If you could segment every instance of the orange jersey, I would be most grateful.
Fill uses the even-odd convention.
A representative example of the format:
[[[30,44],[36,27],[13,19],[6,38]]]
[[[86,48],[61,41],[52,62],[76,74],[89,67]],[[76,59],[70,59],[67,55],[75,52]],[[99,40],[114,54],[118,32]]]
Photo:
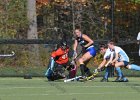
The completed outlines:
[[[55,61],[59,64],[66,64],[68,61],[68,56],[69,48],[68,48],[65,50],[61,49],[63,48],[58,48],[56,51],[52,52],[51,56],[54,58],[56,58],[56,60]]]

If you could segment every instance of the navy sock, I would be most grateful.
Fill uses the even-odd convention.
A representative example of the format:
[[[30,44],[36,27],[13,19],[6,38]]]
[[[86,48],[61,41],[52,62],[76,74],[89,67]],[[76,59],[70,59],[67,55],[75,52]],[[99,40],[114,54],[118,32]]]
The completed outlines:
[[[104,77],[106,79],[108,79],[109,75],[110,68],[108,67],[107,66],[106,71]]]
[[[85,65],[84,64],[80,64],[81,75],[84,76],[85,74]]]
[[[93,74],[91,73],[89,68],[85,66],[84,68],[84,72],[85,72],[87,76],[91,76]]]

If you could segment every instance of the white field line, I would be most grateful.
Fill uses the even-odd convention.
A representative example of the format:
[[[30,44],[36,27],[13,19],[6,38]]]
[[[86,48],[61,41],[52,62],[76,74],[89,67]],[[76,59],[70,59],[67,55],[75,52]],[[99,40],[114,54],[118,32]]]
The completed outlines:
[[[120,93],[116,92],[111,92],[97,93],[99,92],[95,93],[83,93],[77,92],[79,93],[60,93],[62,94],[58,93],[52,94],[53,93],[49,94],[45,93],[47,94],[42,93],[38,94],[40,93],[34,94],[0,94],[1,97],[8,97],[6,96],[11,97],[15,97],[19,96],[17,97],[31,96],[49,96],[47,95],[54,96],[58,96],[67,95],[65,96],[72,95],[106,95],[115,94],[113,95],[118,94],[122,94],[120,95],[125,94],[136,94],[139,92],[118,92]]]
[[[120,95],[125,94],[134,94],[139,92],[118,92],[120,93],[116,92],[99,92],[101,93],[95,92],[97,93],[67,93],[55,94],[58,95],[85,95],[83,94],[88,95],[105,95],[110,94],[108,95],[113,94],[122,94]]]
[[[24,79],[24,77],[15,78],[13,77],[9,77],[5,78],[0,78],[0,81],[3,80],[1,81],[6,80],[4,81],[9,80],[7,81],[11,80],[15,80],[19,81],[24,80],[22,81],[31,80],[29,79]],[[44,81],[48,79],[46,78],[34,78],[33,76],[33,79],[30,79],[34,81],[39,80],[44,80]]]
[[[73,86],[69,85],[71,86],[63,86],[65,87],[61,86],[63,88],[72,88],[70,87],[79,88],[123,88],[134,87],[138,87],[139,89],[140,86],[124,86],[126,85],[122,86],[108,86],[110,85],[106,86]],[[17,87],[19,86],[15,87],[0,87],[0,89],[40,89],[38,88],[42,89],[40,88],[44,89],[49,87],[47,86],[38,87],[34,87],[30,86],[32,87],[26,86],[28,87],[24,86],[23,87],[21,86]],[[52,85],[52,87],[53,87],[53,86]]]

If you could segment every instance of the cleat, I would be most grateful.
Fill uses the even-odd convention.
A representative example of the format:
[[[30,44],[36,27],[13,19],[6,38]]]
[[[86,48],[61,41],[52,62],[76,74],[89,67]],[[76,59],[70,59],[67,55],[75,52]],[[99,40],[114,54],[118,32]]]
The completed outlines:
[[[127,78],[123,77],[117,77],[115,81],[113,82],[128,82],[129,80]]]
[[[100,82],[109,82],[108,79],[104,78],[103,79],[102,78]]]
[[[95,77],[91,77],[87,80],[91,81],[95,79]]]
[[[129,80],[127,79],[125,80],[122,81],[124,82],[129,82]]]
[[[114,82],[123,82],[123,81],[122,77],[117,77]]]
[[[129,80],[125,77],[122,78],[123,81],[121,82],[128,82]]]

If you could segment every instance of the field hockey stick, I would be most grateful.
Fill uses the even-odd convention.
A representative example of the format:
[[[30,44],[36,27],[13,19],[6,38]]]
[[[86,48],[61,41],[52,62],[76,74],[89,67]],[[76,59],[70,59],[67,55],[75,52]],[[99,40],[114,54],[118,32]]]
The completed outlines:
[[[13,52],[12,50],[11,54],[0,54],[0,57],[13,57],[15,54],[14,50]]]
[[[76,76],[76,77],[69,79],[65,79],[64,82],[70,82],[76,80],[77,80],[83,76]]]
[[[76,66],[77,64],[76,63],[76,59],[81,55],[82,51],[77,55],[77,57],[76,58],[72,58],[72,60],[70,64],[70,65],[65,68],[65,72],[70,66],[71,65],[72,65]]]
[[[82,80],[83,82],[86,81],[91,80],[89,79],[93,78],[99,74],[99,72],[101,72],[105,70],[105,68],[106,68],[108,67],[104,67],[100,69],[98,71],[98,68],[96,72],[95,70],[94,73],[90,76],[89,76]]]
[[[94,73],[90,76],[89,76],[84,79],[80,81],[84,82],[90,80],[90,79],[95,77],[95,75],[96,77],[99,72],[95,72],[97,73]]]
[[[77,62],[76,64],[77,58],[82,54],[82,50],[77,56],[75,59],[73,56],[71,63],[72,64],[73,62],[73,65],[77,65]]]
[[[73,60],[75,60],[83,53],[82,49],[80,52],[76,57],[75,59],[73,56]]]
[[[105,66],[100,69],[97,69],[97,71],[93,71],[95,72],[90,76],[85,78],[83,81],[87,81],[91,79],[92,78],[93,78],[99,74],[99,72],[101,72],[105,70],[109,65],[110,67],[110,64],[109,64]]]
[[[82,54],[82,50],[77,56],[76,58],[72,58],[71,64],[74,66],[78,65],[76,63],[77,58]],[[65,79],[64,82],[68,82],[66,81],[70,82],[69,81],[77,80],[75,79],[82,77],[80,76],[77,77],[69,79]],[[69,66],[65,68],[65,72],[70,66],[69,64]]]
[[[65,74],[70,75],[71,71],[75,71],[74,70],[76,71],[77,69],[77,65],[75,60],[72,60],[68,66],[66,66],[66,68],[64,70],[65,75],[67,75]],[[66,72],[67,72],[67,73],[66,74]],[[68,74],[68,73],[69,73],[70,74]]]

